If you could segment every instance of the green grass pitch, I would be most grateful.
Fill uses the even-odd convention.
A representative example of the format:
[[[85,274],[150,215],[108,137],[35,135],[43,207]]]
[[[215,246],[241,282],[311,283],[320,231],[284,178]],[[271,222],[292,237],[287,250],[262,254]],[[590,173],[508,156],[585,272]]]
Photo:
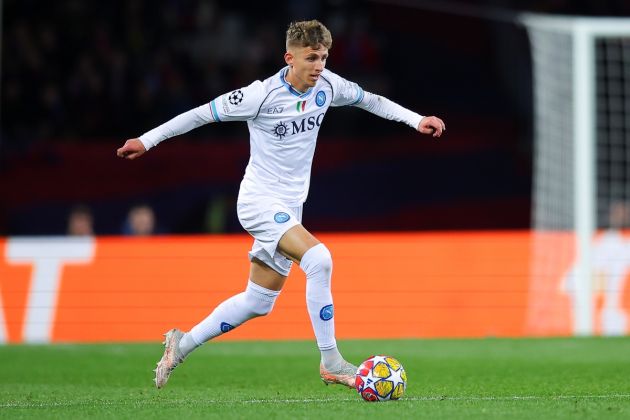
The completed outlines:
[[[349,360],[358,363],[372,354],[387,354],[398,358],[407,370],[409,378],[407,393],[398,402],[364,403],[355,391],[339,386],[324,386],[318,377],[318,353],[313,342],[220,342],[205,344],[174,372],[167,386],[160,391],[153,387],[151,371],[163,351],[159,344],[65,345],[35,346],[0,346],[0,418],[153,418],[186,419],[199,418],[288,419],[311,418],[426,418],[430,419],[521,418],[549,419],[564,418],[630,418],[630,338],[606,338],[341,341],[340,348]]]

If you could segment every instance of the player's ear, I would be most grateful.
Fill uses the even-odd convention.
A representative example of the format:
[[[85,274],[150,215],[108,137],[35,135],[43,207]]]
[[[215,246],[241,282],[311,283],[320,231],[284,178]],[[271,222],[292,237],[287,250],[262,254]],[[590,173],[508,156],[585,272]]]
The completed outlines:
[[[294,56],[293,55],[290,51],[287,51],[284,56],[285,61],[289,67],[292,67],[293,65]]]

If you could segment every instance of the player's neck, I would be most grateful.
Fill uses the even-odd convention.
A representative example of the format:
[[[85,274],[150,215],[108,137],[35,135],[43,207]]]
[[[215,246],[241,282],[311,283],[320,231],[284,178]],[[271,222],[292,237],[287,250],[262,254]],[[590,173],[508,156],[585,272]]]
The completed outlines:
[[[305,93],[309,88],[309,86],[298,78],[294,73],[292,68],[290,67],[285,74],[285,78],[286,82],[290,85],[297,91],[300,93]]]

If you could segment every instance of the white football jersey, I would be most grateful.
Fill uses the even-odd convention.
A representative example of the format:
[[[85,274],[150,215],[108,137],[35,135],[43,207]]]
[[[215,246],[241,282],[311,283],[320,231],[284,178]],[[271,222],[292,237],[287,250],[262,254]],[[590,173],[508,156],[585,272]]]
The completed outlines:
[[[289,67],[285,67],[275,75],[263,81],[256,81],[247,86],[222,95],[210,102],[179,115],[139,137],[146,151],[169,138],[182,134],[205,124],[224,121],[247,121],[250,134],[250,158],[239,193],[239,202],[252,202],[262,198],[277,198],[290,207],[299,207],[306,199],[309,187],[311,167],[318,133],[329,106],[355,105],[385,119],[403,122],[416,130],[423,117],[381,96],[365,92],[355,83],[348,81],[325,68],[315,86],[303,93],[296,90],[284,79]]]
[[[284,78],[289,67],[285,67],[275,75],[263,81],[256,81],[249,85],[218,97],[210,102],[211,115],[215,121],[247,121],[250,134],[250,159],[240,186],[239,201],[254,201],[260,197],[273,197],[281,200],[289,206],[298,206],[306,200],[309,188],[311,168],[319,130],[329,107],[358,104],[362,99],[365,92],[357,84],[346,80],[330,71],[325,69],[314,87],[303,93],[296,90]]]

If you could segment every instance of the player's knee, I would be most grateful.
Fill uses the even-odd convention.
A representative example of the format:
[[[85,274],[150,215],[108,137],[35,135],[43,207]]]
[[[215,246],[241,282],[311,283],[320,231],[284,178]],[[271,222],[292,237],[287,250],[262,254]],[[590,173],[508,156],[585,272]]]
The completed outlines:
[[[307,278],[311,277],[315,275],[322,274],[329,279],[332,272],[333,265],[331,253],[324,244],[320,243],[306,251],[301,259],[300,266],[307,276]]]
[[[257,317],[269,314],[272,310],[276,299],[279,294],[279,291],[274,291],[267,289],[252,282],[250,282],[245,292],[247,297],[248,306],[252,317]]]
[[[258,317],[267,315],[272,311],[274,304],[273,302],[256,301],[254,305],[251,306],[252,315],[255,317]]]

